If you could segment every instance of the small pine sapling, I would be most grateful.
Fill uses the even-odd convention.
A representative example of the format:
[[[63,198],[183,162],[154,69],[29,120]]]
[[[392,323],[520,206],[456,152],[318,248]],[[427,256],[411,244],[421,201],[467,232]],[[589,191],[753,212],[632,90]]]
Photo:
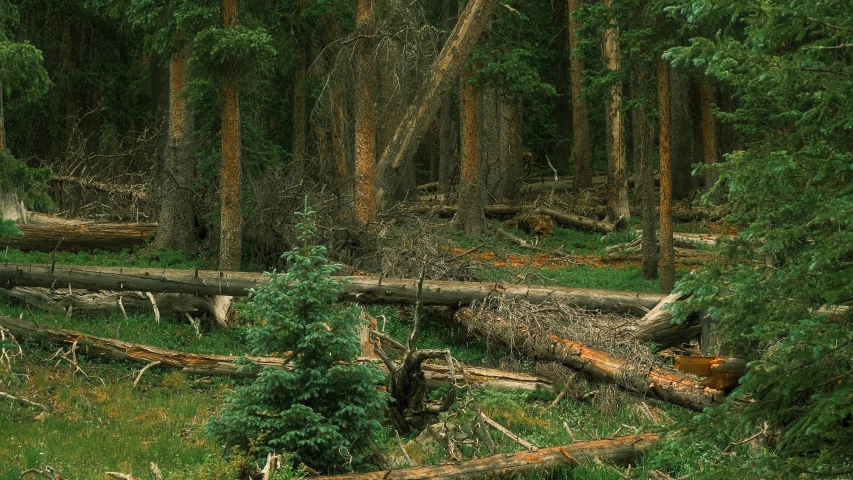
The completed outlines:
[[[265,458],[269,452],[289,452],[294,461],[300,461],[315,469],[334,472],[349,471],[362,460],[373,433],[379,431],[386,406],[386,395],[375,387],[385,378],[376,365],[354,363],[361,351],[358,331],[361,321],[357,309],[339,307],[334,304],[342,290],[341,284],[330,277],[341,265],[326,263],[324,247],[310,244],[314,234],[313,215],[306,200],[304,211],[298,213],[301,245],[282,256],[290,266],[286,274],[266,273],[271,282],[252,289],[249,296],[249,310],[259,324],[246,335],[253,355],[281,355],[288,359],[293,370],[266,368],[251,385],[240,387],[226,399],[226,407],[218,418],[213,418],[207,425],[207,432],[224,445],[246,448],[253,444],[258,458]]]

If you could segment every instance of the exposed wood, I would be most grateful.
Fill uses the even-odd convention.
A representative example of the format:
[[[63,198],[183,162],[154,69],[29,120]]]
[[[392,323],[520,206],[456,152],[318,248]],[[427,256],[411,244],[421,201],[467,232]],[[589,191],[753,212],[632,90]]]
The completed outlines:
[[[746,360],[742,358],[732,357],[719,357],[721,356],[707,357],[676,356],[675,367],[677,370],[708,378],[702,381],[702,385],[721,390],[728,390],[735,387],[740,379],[744,374],[746,370]]]
[[[470,0],[460,14],[458,20],[438,56],[426,76],[413,102],[409,107],[380,158],[377,170],[399,172],[405,157],[415,148],[426,131],[440,104],[442,98],[459,77],[464,65],[490,20],[497,4],[497,0]],[[380,187],[377,197],[380,210],[395,196],[393,191],[398,186],[387,183]],[[396,183],[395,174],[384,181]]]
[[[27,251],[52,251],[56,250],[71,252],[88,251],[97,249],[108,251],[119,251],[123,249],[141,245],[157,232],[157,224],[127,223],[91,223],[62,221],[50,222],[41,217],[41,222],[37,224],[33,223],[17,226],[24,236],[9,238],[0,241],[0,247],[7,246]]]
[[[559,362],[572,368],[583,371],[596,378],[614,382],[620,387],[642,395],[652,395],[663,400],[691,409],[700,411],[707,407],[721,402],[725,395],[720,391],[702,386],[698,380],[676,371],[661,368],[634,366],[626,359],[613,356],[606,352],[590,348],[572,340],[541,332],[533,332],[527,327],[498,316],[465,308],[457,312],[456,319],[474,333],[480,335],[486,335],[486,326],[490,337],[508,345],[512,345],[524,354],[541,359]]]
[[[661,57],[657,59],[658,68],[659,126],[659,146],[661,173],[660,202],[660,234],[659,247],[660,288],[662,293],[670,293],[674,287],[675,279],[674,252],[672,235],[673,229],[672,198],[673,190],[672,186],[673,174],[671,162],[670,133],[670,104],[669,81],[669,64]]]
[[[570,214],[547,208],[540,208],[538,211],[550,216],[559,223],[572,227],[604,233],[609,233],[627,227],[627,220],[621,217],[617,222],[613,223],[598,220],[586,217]]]
[[[481,117],[479,105],[479,101],[482,97],[482,93],[475,84],[465,79],[460,95],[460,127],[461,149],[459,190],[458,194],[459,202],[452,224],[455,228],[463,230],[468,236],[478,236],[485,232],[487,227],[484,212],[485,198],[484,183],[483,154],[481,144]],[[473,77],[473,71],[469,71],[467,78]]]
[[[77,353],[149,364],[159,361],[158,367],[179,369],[189,373],[214,376],[255,377],[259,370],[252,368],[240,368],[235,362],[240,357],[219,355],[192,354],[112,339],[93,336],[71,330],[42,326],[32,322],[0,315],[0,325],[21,339],[30,338],[67,345],[76,345]],[[552,384],[547,380],[535,375],[482,368],[466,367],[465,372],[470,383],[486,384],[501,388],[531,390],[538,388],[552,389]],[[453,380],[448,367],[430,364],[421,364],[427,382],[430,387],[445,384]],[[277,357],[247,357],[261,367],[285,368],[285,360]],[[463,382],[464,378],[460,372],[454,371],[455,381]],[[359,359],[359,362],[372,362],[372,359]]]
[[[606,126],[606,145],[608,161],[607,212],[606,218],[613,222],[621,218],[629,219],[630,215],[628,199],[628,190],[624,126],[622,84],[618,79],[609,88],[609,94],[605,96]],[[617,78],[622,68],[621,64],[619,38],[619,28],[616,17],[613,11],[613,0],[602,0],[610,18],[609,25],[603,33],[602,55],[606,69]]]
[[[376,80],[373,42],[370,38],[374,25],[373,0],[357,0],[356,5],[356,32],[362,36],[357,46],[359,65],[356,76],[355,129],[355,159],[354,172],[355,182],[354,207],[357,220],[363,225],[374,223],[376,219],[375,169],[376,165],[376,130],[375,126],[376,114]]]
[[[24,397],[16,396],[0,391],[0,398],[6,398],[10,400],[16,401],[32,406],[38,407],[44,410],[48,410],[43,404],[32,401]]]
[[[525,451],[507,455],[501,454],[457,463],[356,474],[311,477],[315,480],[392,480],[447,479],[513,478],[537,472],[544,472],[564,466],[604,462],[620,465],[631,464],[639,458],[643,451],[652,446],[657,440],[657,434],[642,434],[595,441],[577,442],[568,445],[540,449],[534,452]]]
[[[537,451],[539,448],[536,446],[520,437],[509,430],[484,414],[481,413],[480,415],[485,422],[509,438],[525,448],[529,451]]]
[[[120,308],[133,312],[154,313],[155,304],[159,313],[165,315],[172,314],[199,313],[212,315],[219,324],[227,325],[232,314],[230,305],[221,305],[221,297],[197,296],[192,294],[139,292],[129,291],[124,292],[60,288],[56,289],[37,287],[0,288],[0,297],[11,298],[46,311],[62,314],[71,313],[81,315],[108,315]],[[121,298],[121,307],[118,305]]]
[[[198,295],[219,295],[246,296],[248,289],[269,281],[261,273],[171,270],[173,269],[148,269],[109,267],[91,267],[6,263],[0,265],[0,287],[29,286],[47,287],[58,286],[85,289],[124,291],[145,291],[165,293],[186,293]],[[662,295],[656,294],[558,287],[550,287],[483,282],[467,282],[426,280],[423,285],[424,305],[460,306],[495,295],[538,303],[548,300],[562,300],[586,309],[628,314],[642,315],[659,303]],[[363,277],[335,277],[339,280],[347,279],[340,299],[362,303],[416,304],[417,279]]]

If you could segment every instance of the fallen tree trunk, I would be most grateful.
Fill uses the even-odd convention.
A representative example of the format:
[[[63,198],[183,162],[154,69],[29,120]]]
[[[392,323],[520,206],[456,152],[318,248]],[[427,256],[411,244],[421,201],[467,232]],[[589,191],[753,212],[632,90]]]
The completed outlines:
[[[681,222],[685,222],[705,220],[710,220],[712,221],[719,220],[720,216],[718,213],[709,211],[708,209],[700,207],[673,207],[673,220]],[[630,207],[630,213],[632,217],[642,217],[642,207]],[[603,218],[606,214],[606,207],[602,205],[595,207],[595,215]],[[657,210],[659,214],[659,208]]]
[[[10,317],[0,316],[0,327],[6,328],[18,339],[30,338],[67,345],[76,345],[78,354],[145,363],[159,362],[158,367],[179,369],[188,373],[213,376],[255,377],[261,367],[287,368],[285,360],[277,357],[247,357],[258,365],[254,368],[241,368],[235,363],[238,357],[232,356],[201,354],[193,354],[123,341],[89,335],[76,331],[39,325],[35,323]],[[529,374],[465,366],[465,372],[470,382],[487,384],[502,388],[532,390],[538,388],[552,389],[551,382],[541,377]],[[438,386],[452,381],[448,366],[423,364],[422,367],[429,386]],[[465,382],[460,372],[454,371],[457,382]],[[359,362],[369,363],[372,359],[360,358]]]
[[[631,335],[643,342],[654,342],[660,349],[664,349],[679,345],[699,336],[701,329],[701,322],[694,316],[684,324],[672,324],[673,312],[664,308],[687,297],[680,293],[674,293],[661,300],[659,304],[646,314],[636,323],[619,330],[617,335]]]
[[[424,205],[417,205],[405,210],[409,213],[425,215],[426,214],[433,214],[446,218],[454,216],[458,209],[456,205],[438,205],[434,206]],[[513,216],[533,208],[532,206],[511,205],[501,204],[485,205],[484,214],[491,216]]]
[[[50,222],[50,217],[38,216],[38,222],[19,225],[19,230],[25,235],[21,237],[13,237],[0,241],[0,247],[10,247],[28,251],[52,251],[56,250],[70,252],[88,251],[98,249],[108,251],[119,251],[123,249],[141,245],[155,233],[158,228],[156,224],[128,223],[108,223],[100,224],[69,221],[65,219]]]
[[[268,278],[259,273],[235,272],[196,271],[107,267],[90,267],[0,263],[0,287],[27,286],[73,288],[120,291],[143,291],[169,293],[185,293],[197,295],[217,295],[246,296],[249,288],[268,282]],[[562,300],[586,309],[626,314],[643,315],[657,304],[663,296],[659,294],[492,283],[425,280],[423,284],[423,304],[434,306],[461,306],[496,295],[538,303],[548,300]],[[344,291],[340,299],[362,303],[416,304],[417,279],[405,279],[363,277],[334,277],[339,280],[348,279],[343,285]]]
[[[52,289],[39,287],[16,287],[9,289],[0,288],[0,297],[10,298],[46,311],[55,313],[93,315],[109,315],[115,311],[152,313],[157,316],[171,314],[207,314],[213,316],[219,324],[229,324],[229,309],[218,297],[200,296],[176,293],[124,292],[89,290]]]
[[[547,208],[539,208],[538,211],[551,217],[556,221],[561,224],[577,228],[594,231],[602,233],[610,233],[616,230],[623,228],[627,225],[626,221],[623,219],[616,223],[610,223],[586,217],[570,214]]]
[[[366,473],[312,477],[315,480],[403,480],[442,479],[513,478],[527,474],[552,470],[560,467],[603,462],[626,466],[636,461],[642,453],[657,441],[657,434],[641,434],[602,440],[579,442],[557,447],[541,448],[534,452],[524,451],[511,454],[502,454],[456,463]]]
[[[706,407],[720,403],[724,397],[723,392],[701,386],[700,381],[676,371],[653,367],[632,366],[628,360],[612,356],[606,352],[590,348],[577,342],[545,333],[532,331],[527,327],[498,316],[477,312],[470,308],[464,308],[457,312],[456,319],[477,335],[492,337],[507,345],[512,345],[521,352],[529,356],[562,363],[568,366],[585,372],[596,378],[611,381],[621,387],[642,395],[650,393],[663,400],[695,410],[701,411]]]

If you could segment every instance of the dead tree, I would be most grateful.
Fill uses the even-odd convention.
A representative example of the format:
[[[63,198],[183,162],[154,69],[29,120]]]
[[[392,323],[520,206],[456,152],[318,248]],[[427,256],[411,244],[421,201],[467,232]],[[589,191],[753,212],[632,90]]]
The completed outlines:
[[[395,345],[404,351],[402,359],[398,362],[393,359],[378,345],[374,345],[374,350],[389,369],[389,392],[394,400],[389,409],[389,416],[396,429],[401,432],[407,432],[413,429],[420,430],[436,422],[439,413],[449,410],[456,398],[456,389],[451,387],[439,401],[428,400],[427,394],[427,383],[421,366],[424,361],[430,359],[445,359],[452,370],[453,363],[449,349],[418,349],[416,345],[420,335],[420,324],[423,306],[422,293],[425,269],[423,269],[418,283],[417,294],[412,330],[405,345]],[[451,372],[451,378],[456,376]]]

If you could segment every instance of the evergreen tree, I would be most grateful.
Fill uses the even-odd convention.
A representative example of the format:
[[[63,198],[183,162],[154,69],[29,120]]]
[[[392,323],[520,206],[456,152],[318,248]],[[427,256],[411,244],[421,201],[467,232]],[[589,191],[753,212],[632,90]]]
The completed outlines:
[[[298,213],[301,246],[282,255],[291,268],[283,275],[269,272],[270,282],[250,291],[250,311],[261,323],[249,332],[247,339],[253,355],[285,355],[293,370],[265,369],[251,385],[238,388],[226,401],[227,405],[219,418],[212,419],[207,428],[209,433],[224,444],[246,447],[257,440],[256,453],[264,458],[269,451],[290,452],[297,459],[315,468],[333,471],[349,470],[359,463],[373,433],[380,429],[385,405],[385,395],[375,388],[385,377],[375,366],[354,363],[361,351],[357,329],[361,320],[355,308],[339,308],[334,305],[343,287],[330,277],[341,265],[326,263],[324,247],[309,244],[314,236],[313,215],[306,201],[304,211]]]

